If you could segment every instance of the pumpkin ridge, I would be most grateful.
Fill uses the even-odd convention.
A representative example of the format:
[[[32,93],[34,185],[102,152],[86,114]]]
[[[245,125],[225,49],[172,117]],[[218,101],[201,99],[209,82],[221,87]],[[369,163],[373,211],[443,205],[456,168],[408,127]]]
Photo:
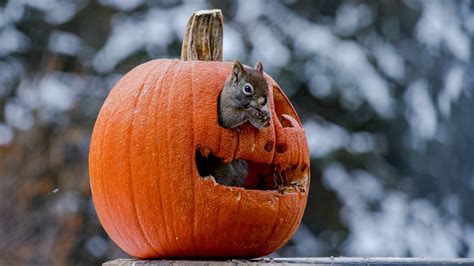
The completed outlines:
[[[191,169],[190,177],[192,178],[193,192],[193,200],[192,217],[193,217],[191,226],[192,230],[192,234],[191,235],[193,246],[196,241],[196,235],[195,237],[197,224],[196,209],[197,206],[196,201],[196,178],[194,178],[196,173],[196,168],[195,157],[193,160],[194,162],[193,167],[189,168]],[[191,106],[191,132],[193,147],[197,146],[196,145],[196,140],[194,130],[195,123],[194,121],[195,117],[194,115],[195,111],[194,100],[195,93],[194,82],[194,71],[195,63],[196,62],[192,61],[190,70],[191,74],[190,75],[191,77],[190,84],[192,96]]]
[[[298,227],[302,220],[302,215],[301,218],[299,219],[295,219],[291,228],[293,229],[289,229],[288,232],[295,231],[296,231]],[[297,216],[295,217],[300,217],[300,213],[302,214],[302,210],[303,212],[306,206],[306,203],[304,203],[304,208],[301,207],[300,204],[297,204],[297,210],[298,210],[296,214]],[[298,193],[298,198],[295,200],[299,202],[301,197],[300,193]],[[284,242],[286,243],[291,237],[292,234],[293,236],[293,232],[288,239],[288,240]]]
[[[132,173],[132,166],[130,153],[132,148],[132,141],[135,116],[135,111],[139,102],[141,98],[144,94],[143,93],[146,84],[149,79],[149,77],[152,72],[150,71],[145,77],[143,81],[141,86],[138,91],[138,96],[134,99],[133,106],[133,110],[129,127],[127,134],[129,136],[128,141],[128,150],[126,153],[126,157],[128,162],[128,172],[130,183],[131,200],[133,208],[135,215],[138,219],[136,219],[139,228],[142,235],[148,245],[154,252],[159,253],[155,248],[150,242],[148,238],[143,229],[143,226],[138,214],[137,207],[135,206],[135,202],[134,179]]]
[[[297,165],[302,165],[302,153],[300,152],[296,152],[297,159],[296,160]],[[295,142],[296,147],[295,151],[299,151],[303,149],[300,148],[302,147],[301,144],[300,138],[296,138],[296,144]],[[298,131],[295,130],[294,132],[296,136],[300,135]]]
[[[154,98],[159,98],[161,90],[155,85],[159,82],[162,83],[163,77],[163,75],[161,75],[156,78],[149,84],[150,88],[148,88],[154,90],[151,94],[150,101],[153,104],[156,99]],[[152,123],[155,123],[156,117],[156,112],[157,111],[153,112],[153,108],[157,106],[155,105],[149,105],[148,109],[150,109],[151,107],[150,113],[152,114],[151,119]],[[152,241],[155,243],[159,246],[159,249],[155,248],[156,249],[158,254],[162,254],[164,249],[162,241]],[[157,152],[156,146],[157,147],[156,139],[154,136],[153,140],[155,141],[153,146],[152,144],[152,154],[157,154],[158,150]],[[156,63],[157,67],[153,69],[155,72],[158,68],[161,73],[162,71],[160,66],[157,61]],[[170,63],[166,61],[167,64],[165,72],[169,69],[170,65]],[[155,157],[152,161],[156,161],[159,160]],[[164,224],[164,222],[162,219],[162,224]],[[156,96],[157,94],[157,90],[158,92],[158,96]],[[159,178],[156,175],[155,178]]]
[[[245,193],[241,194],[241,199],[238,203],[237,205],[237,209],[236,213],[238,214],[237,218],[238,217],[242,216],[240,214],[242,209],[242,205],[244,201]],[[241,228],[242,220],[243,219],[238,219],[239,221],[236,226],[237,228]],[[233,239],[236,239],[234,236]]]
[[[276,230],[278,223],[278,217],[280,217],[280,201],[278,196],[274,195],[273,194],[272,201],[275,200],[278,202],[277,207],[278,209],[276,213],[275,218],[272,225],[272,229],[270,231],[268,235],[262,243],[267,243],[268,241],[268,240],[272,238]]]
[[[217,95],[217,99],[215,99],[217,103],[217,107],[215,111],[214,109],[214,112],[217,118],[216,121],[219,128],[219,140],[216,142],[220,144],[215,146],[217,146],[217,150],[215,153],[215,154],[219,154],[221,152],[222,148],[223,137],[222,136],[225,129],[220,126],[219,123],[219,99],[220,99],[223,87],[222,85],[222,88],[219,88],[219,92]],[[232,155],[232,160],[235,156],[235,150],[234,153]],[[224,82],[225,84],[225,81]]]
[[[219,121],[219,103],[220,95],[222,91],[223,87],[219,89],[219,93],[217,95],[217,99],[215,99],[217,103],[217,107],[214,113],[217,117],[216,118],[217,126],[218,126],[220,130],[219,131],[219,135],[218,142],[216,142],[220,144],[216,147],[217,149],[216,154],[219,154],[221,150],[222,138],[222,133],[223,128],[221,128],[218,121]],[[217,83],[217,80],[213,82]]]
[[[121,241],[118,241],[131,251],[135,251],[139,249],[139,245],[134,241],[134,238],[127,233],[122,234],[122,231],[118,230],[117,231]],[[104,191],[103,196],[105,200],[107,207],[107,212],[111,207],[109,196],[108,189],[105,188],[103,181],[103,176],[104,178],[103,171],[104,169],[101,165],[101,176],[99,179],[102,187],[102,191]],[[107,130],[110,125],[109,122],[114,116],[118,110],[120,106],[116,104],[112,101],[114,108],[110,115],[106,116],[106,122],[103,129],[104,133],[102,134],[106,135]],[[105,141],[105,137],[102,137],[101,140],[102,144],[101,145],[101,163],[104,163],[104,152],[105,150],[103,146]],[[109,222],[115,229],[117,226],[115,223],[116,219],[110,219]],[[131,248],[128,239],[132,239],[132,243],[133,243],[135,247]],[[126,235],[126,237],[123,236]]]
[[[169,169],[170,164],[171,160],[170,151],[173,150],[173,147],[170,147],[170,142],[168,141],[170,138],[170,133],[171,127],[168,127],[166,131],[166,139],[168,148],[167,149],[167,161],[168,163],[166,164],[167,168],[167,172],[171,172],[171,169]],[[185,64],[178,64],[179,62],[178,60],[173,66],[173,70],[171,82],[170,84],[176,84],[176,78],[179,76],[178,73],[180,74],[182,67]],[[170,92],[174,89],[174,86],[169,86],[169,90],[167,94],[167,104],[166,113],[169,115],[174,98],[171,97],[172,93]],[[179,251],[179,253],[184,253],[181,249],[176,240],[175,238],[171,238],[171,242],[174,244],[176,252],[177,251]],[[171,232],[176,236],[176,232],[175,223],[172,223],[170,227],[171,227]],[[175,209],[171,207],[171,211],[172,216],[170,217],[174,217],[176,216]],[[170,119],[167,119],[167,121],[173,120],[174,118]],[[177,64],[177,68],[176,70],[176,66]]]
[[[164,230],[164,234],[167,240],[169,246],[171,242],[168,231],[164,206],[163,197],[163,186],[161,185],[162,181],[162,178],[158,177],[158,189],[160,201],[161,216],[163,223]],[[166,92],[163,87],[164,80],[168,77],[169,72],[170,68],[176,64],[172,59],[161,79],[159,89],[158,102],[164,104],[165,102],[166,101],[162,101],[162,94]],[[156,114],[160,109],[161,108],[156,108],[155,115],[155,128],[158,128],[158,124],[157,122],[158,120]],[[155,141],[155,148],[158,144],[159,143]],[[159,138],[155,138],[156,140]]]
[[[298,150],[306,150],[305,147],[307,147],[306,134],[305,136],[304,128],[302,132],[297,133],[301,136],[301,140],[299,136],[298,139]],[[300,158],[299,159],[299,165],[301,165],[305,164],[305,158],[304,153],[299,154]],[[308,176],[305,180],[306,186],[309,182],[310,178]],[[305,187],[306,191],[307,191],[310,189],[307,187]],[[306,175],[306,171],[302,172]],[[308,166],[310,164],[308,161]],[[307,160],[309,161],[310,159]]]
[[[152,112],[157,107],[154,104],[154,102],[157,90],[160,92],[156,85],[158,81],[161,83],[163,79],[163,75],[155,75],[151,80],[150,76],[157,72],[163,72],[162,68],[166,68],[165,72],[169,69],[171,64],[170,61],[172,60],[161,60],[165,62],[165,66],[161,67],[158,60],[154,60],[154,66],[150,68],[144,82],[144,86],[147,86],[146,91],[152,90],[151,95],[147,95],[142,91],[140,97],[138,97],[137,104],[139,106],[146,106],[146,112],[152,114],[151,122],[154,122],[156,118],[156,113]],[[140,227],[143,232],[145,238],[154,251],[155,254],[163,254],[163,250],[164,250],[162,241],[152,238],[151,242],[144,229],[141,221],[140,223]],[[155,140],[155,145],[151,145],[152,147],[152,154],[157,154],[156,143],[156,138],[152,138]],[[138,213],[137,208],[135,208],[139,222],[143,216],[139,216]],[[141,101],[142,97],[146,99],[142,103]],[[132,183],[132,192],[135,193]],[[151,162],[157,161],[157,157]],[[129,136],[133,136],[132,132]],[[147,117],[147,120],[150,120],[150,118]],[[131,124],[133,125],[133,119]],[[164,221],[161,222],[164,224]],[[156,244],[157,246],[153,245]]]
[[[200,237],[196,234],[199,230],[198,225],[198,216],[197,218],[198,210],[198,193],[196,181],[198,182],[201,181],[200,179],[196,180],[196,176],[200,177],[196,165],[196,155],[194,155],[193,160],[192,174],[191,177],[193,180],[193,191],[194,189],[193,198],[194,207],[193,209],[192,232],[193,246],[195,246],[196,240]],[[193,129],[192,133],[193,141],[193,149],[196,150],[198,145],[197,143],[196,136],[194,130],[194,123],[195,119],[194,115],[195,111],[195,105],[194,101],[199,99],[195,98],[196,89],[194,85],[195,72],[195,68],[198,61],[191,61],[191,87],[193,95],[192,105],[193,115],[192,120],[193,118]]]
[[[100,173],[101,171],[100,178],[90,178],[92,182],[92,179],[96,180],[97,184],[97,186],[101,187],[101,191],[105,191],[105,187],[102,181],[102,178],[104,170],[104,158],[103,160],[104,154],[103,150],[104,151],[103,147],[104,143],[104,137],[109,120],[112,115],[108,116],[105,116],[105,122],[101,122],[105,125],[101,129],[100,145],[99,143],[101,153],[100,154],[100,163],[96,164],[100,166]],[[111,216],[110,212],[108,210],[110,209],[110,205],[109,200],[106,193],[102,193],[102,195],[104,199],[106,207],[103,211],[107,212],[106,216]],[[121,240],[125,239],[124,238],[121,231],[116,229],[118,228],[117,227],[114,222],[110,222],[112,223],[109,223],[113,229],[117,234]],[[127,245],[125,245],[127,250],[133,250]],[[112,113],[113,114],[117,108],[116,107]],[[102,116],[97,119],[97,120],[101,119]],[[111,220],[114,221],[114,219]],[[115,239],[115,234],[114,237]]]
[[[220,204],[216,204],[217,208],[216,214],[217,213],[215,220],[215,235],[218,240],[220,235],[219,232],[219,226],[220,216],[222,208],[222,204],[221,202],[217,202]]]
[[[293,221],[292,225],[288,227],[285,233],[286,234],[281,234],[288,237],[284,238],[282,238],[280,242],[281,242],[281,245],[277,248],[279,248],[288,242],[291,237],[294,234],[289,234],[290,232],[295,231],[296,227],[294,226],[299,223],[300,223],[301,220],[299,219],[293,219]],[[299,215],[300,211],[300,207],[299,204],[295,204],[297,205],[297,210],[295,213],[293,210],[292,215],[294,217],[299,217],[294,215]],[[300,198],[299,192],[298,194],[298,198],[293,200],[300,202],[298,201],[300,201],[299,196]]]
[[[300,132],[300,135],[302,135],[303,139],[298,138],[298,150],[304,150],[305,143],[302,143],[306,140],[304,130],[303,128],[303,133],[301,134]],[[299,163],[301,166],[304,162],[303,154],[300,154]],[[308,179],[309,181],[309,178]]]

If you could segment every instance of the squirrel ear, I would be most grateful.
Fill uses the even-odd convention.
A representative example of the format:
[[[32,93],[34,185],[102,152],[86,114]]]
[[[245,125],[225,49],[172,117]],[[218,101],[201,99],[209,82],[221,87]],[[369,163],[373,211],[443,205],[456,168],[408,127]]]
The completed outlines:
[[[259,61],[258,61],[255,66],[255,69],[260,72],[263,73],[263,64]]]
[[[234,61],[233,70],[233,75],[237,82],[239,80],[243,73],[245,73],[245,70],[243,66],[238,59]]]

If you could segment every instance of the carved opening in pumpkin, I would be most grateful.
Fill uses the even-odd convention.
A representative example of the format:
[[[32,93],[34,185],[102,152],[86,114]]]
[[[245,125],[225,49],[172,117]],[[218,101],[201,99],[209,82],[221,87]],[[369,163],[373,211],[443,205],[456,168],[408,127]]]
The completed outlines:
[[[298,123],[294,111],[290,105],[288,104],[288,100],[280,90],[279,88],[275,87],[273,87],[274,109],[280,122],[283,127],[296,127],[295,123]]]
[[[262,190],[273,190],[281,193],[302,192],[306,191],[307,180],[309,172],[307,165],[290,164],[289,166],[283,169],[278,165],[254,162],[247,160],[248,167],[248,171],[243,188],[247,189]],[[206,157],[202,152],[202,150],[198,148],[195,154],[195,159],[198,172],[201,177],[205,179],[211,178],[219,184],[219,180],[216,180],[212,175],[210,169],[218,165],[224,164],[223,159],[218,157],[211,153]]]

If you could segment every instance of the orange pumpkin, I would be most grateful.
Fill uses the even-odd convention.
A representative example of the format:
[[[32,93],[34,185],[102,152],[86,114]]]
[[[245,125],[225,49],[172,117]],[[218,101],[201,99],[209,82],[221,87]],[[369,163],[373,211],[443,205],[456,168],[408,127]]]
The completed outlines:
[[[90,179],[94,204],[101,223],[114,242],[130,255],[141,258],[186,257],[257,257],[270,254],[282,246],[288,241],[299,225],[306,205],[309,182],[309,154],[304,131],[292,106],[280,88],[269,76],[265,75],[270,88],[269,109],[272,114],[271,126],[260,130],[245,124],[241,131],[222,128],[218,125],[217,112],[217,102],[226,77],[231,73],[232,64],[223,62],[184,61],[176,60],[153,60],[134,68],[117,83],[108,96],[101,109],[93,131],[90,149]],[[225,160],[244,159],[250,161],[249,185],[263,172],[275,168],[281,170],[279,176],[284,179],[284,185],[261,190],[219,185],[213,179],[200,176],[196,165],[196,154],[205,156],[212,154]]]

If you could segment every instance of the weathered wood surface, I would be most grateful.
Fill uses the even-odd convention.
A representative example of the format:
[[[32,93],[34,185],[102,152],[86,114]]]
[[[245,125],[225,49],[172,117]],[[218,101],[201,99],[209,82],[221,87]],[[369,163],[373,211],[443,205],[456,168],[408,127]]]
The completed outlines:
[[[110,266],[130,266],[134,265],[147,266],[157,266],[180,265],[186,266],[191,265],[222,265],[226,266],[237,265],[320,265],[324,266],[333,265],[345,265],[343,266],[352,265],[356,266],[375,265],[385,265],[389,266],[400,265],[414,265],[418,266],[427,265],[469,265],[474,266],[474,259],[463,259],[409,258],[393,258],[349,257],[330,257],[326,258],[320,257],[322,258],[266,258],[247,260],[231,260],[219,261],[205,260],[201,261],[197,260],[148,260],[126,259],[120,259],[104,263],[103,265]]]
[[[223,54],[223,16],[222,11],[218,9],[212,10],[203,10],[193,13],[189,19],[185,31],[182,45],[181,60],[186,61],[194,60],[209,61],[222,61]]]

